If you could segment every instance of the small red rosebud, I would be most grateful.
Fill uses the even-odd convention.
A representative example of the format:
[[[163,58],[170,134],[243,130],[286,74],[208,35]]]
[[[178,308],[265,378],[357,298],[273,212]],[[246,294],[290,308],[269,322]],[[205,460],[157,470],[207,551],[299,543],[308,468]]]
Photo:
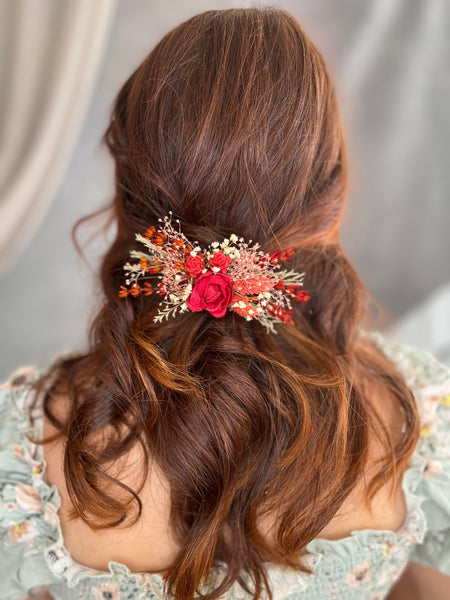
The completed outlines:
[[[209,263],[211,268],[215,267],[220,269],[221,272],[225,272],[227,270],[231,260],[230,256],[225,255],[223,252],[219,251],[209,259]]]
[[[189,255],[184,263],[184,267],[187,272],[193,277],[197,277],[202,273],[204,266],[204,260],[203,255],[195,256]]]

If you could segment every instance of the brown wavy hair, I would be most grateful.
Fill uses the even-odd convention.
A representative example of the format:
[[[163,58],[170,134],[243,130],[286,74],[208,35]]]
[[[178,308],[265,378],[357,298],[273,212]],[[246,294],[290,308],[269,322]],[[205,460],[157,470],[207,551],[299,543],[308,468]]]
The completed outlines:
[[[323,58],[290,14],[277,8],[211,10],[191,18],[168,33],[128,79],[117,96],[110,123],[104,138],[116,164],[116,190],[112,208],[118,232],[101,265],[104,301],[92,325],[89,352],[58,361],[51,370],[53,384],[47,388],[44,412],[65,439],[64,472],[74,518],[80,518],[96,530],[138,520],[142,509],[139,493],[108,474],[108,467],[138,444],[145,454],[141,472],[155,459],[171,485],[171,523],[182,548],[168,572],[167,588],[178,600],[194,599],[216,561],[227,563],[225,579],[202,598],[216,599],[237,581],[257,600],[268,586],[267,562],[307,570],[302,561],[306,545],[324,528],[366,472],[370,437],[375,436],[387,447],[367,490],[367,502],[384,483],[398,480],[417,441],[418,421],[413,396],[389,360],[369,354],[360,340],[360,326],[370,298],[341,250],[337,232],[346,191],[347,171],[343,137],[333,87]],[[295,325],[278,325],[278,335],[268,334],[259,323],[249,322],[230,311],[218,320],[205,311],[184,313],[162,323],[153,323],[159,297],[118,298],[124,275],[123,266],[135,245],[134,232],[142,232],[172,210],[187,237],[205,245],[234,233],[259,242],[266,253],[291,246],[295,249],[290,268],[307,271],[305,286],[312,299],[295,307]],[[388,388],[408,417],[404,436],[395,441],[369,400],[362,373]],[[50,404],[56,392],[71,398],[66,420],[58,420]],[[270,542],[257,528],[261,519],[270,514],[275,519]]]

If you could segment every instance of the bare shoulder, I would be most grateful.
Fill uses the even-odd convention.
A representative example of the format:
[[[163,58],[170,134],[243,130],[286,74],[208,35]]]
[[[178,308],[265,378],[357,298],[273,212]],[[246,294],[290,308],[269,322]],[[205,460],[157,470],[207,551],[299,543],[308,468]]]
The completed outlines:
[[[66,487],[63,468],[64,442],[60,439],[44,446],[44,457],[47,464],[46,477],[49,484],[55,484],[61,497],[61,506],[59,514],[64,542],[71,555],[76,562],[94,569],[108,570],[109,560],[124,564],[133,571],[158,572],[166,570],[174,560],[179,549],[170,526],[170,490],[168,482],[156,464],[150,464],[149,472],[145,474],[145,482],[139,495],[143,506],[142,516],[136,524],[129,526],[125,524],[114,528],[99,530],[93,530],[80,519],[74,521],[69,518],[69,512],[72,506]],[[136,445],[127,455],[117,462],[113,475],[133,489],[138,490],[142,485],[143,461],[142,449]],[[55,413],[62,417],[66,403],[65,398],[59,398],[55,403]],[[44,425],[44,436],[47,437],[57,432],[45,418]]]
[[[368,484],[378,471],[379,460],[386,456],[386,446],[373,435],[369,442],[369,454],[364,476],[344,502],[336,514],[318,536],[329,539],[338,539],[350,535],[351,531],[367,529],[398,531],[404,523],[407,515],[407,507],[402,485],[402,478],[399,477],[393,489],[393,481],[388,481],[379,489],[373,498],[369,508],[364,502]],[[391,391],[378,379],[364,376],[363,381],[365,396],[389,433],[391,439],[395,444],[400,439],[405,418],[403,410]],[[369,343],[364,349],[369,355],[373,355],[375,360],[380,351]]]
[[[397,532],[405,522],[407,514],[407,507],[402,485],[402,477],[398,479],[393,489],[391,480],[384,484],[375,494],[368,507],[365,502],[368,485],[376,471],[376,461],[383,453],[376,448],[372,453],[372,458],[367,465],[364,477],[360,480],[334,516],[317,537],[334,540],[349,536],[352,531],[369,529],[376,530],[386,530]]]

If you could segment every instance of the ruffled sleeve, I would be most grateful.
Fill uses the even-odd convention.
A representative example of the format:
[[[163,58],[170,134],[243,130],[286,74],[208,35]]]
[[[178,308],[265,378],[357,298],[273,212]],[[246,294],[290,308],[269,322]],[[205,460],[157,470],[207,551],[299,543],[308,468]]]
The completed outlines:
[[[431,566],[450,576],[450,369],[436,360],[431,354],[403,346],[383,343],[379,337],[378,341],[386,354],[395,361],[415,395],[420,416],[421,428],[419,441],[414,453],[416,458],[421,464],[416,476],[420,478],[416,485],[414,493],[418,496],[425,523],[425,531],[420,541],[411,546],[410,560]]]
[[[58,533],[57,511],[60,505],[59,495],[55,487],[48,486],[43,479],[44,462],[35,459],[32,453],[33,444],[26,437],[33,431],[24,414],[24,405],[36,372],[32,369],[20,369],[0,389],[0,599],[5,600],[18,600],[26,597],[34,588],[51,584],[55,580],[45,561],[43,549],[57,539]]]
[[[416,453],[424,459],[424,466],[418,492],[423,499],[421,507],[426,519],[427,529],[422,543],[413,546],[410,555],[410,560],[435,568],[450,576],[450,371],[444,367],[440,373],[436,365],[436,374],[441,381],[435,379],[431,385],[423,389],[421,395],[421,435]]]

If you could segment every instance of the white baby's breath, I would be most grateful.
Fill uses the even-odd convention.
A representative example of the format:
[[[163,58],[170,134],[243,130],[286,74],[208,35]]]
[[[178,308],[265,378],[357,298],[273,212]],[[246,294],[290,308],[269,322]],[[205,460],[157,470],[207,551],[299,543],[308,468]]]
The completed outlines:
[[[192,285],[189,283],[183,290],[181,297],[182,300],[187,300],[192,291]]]

